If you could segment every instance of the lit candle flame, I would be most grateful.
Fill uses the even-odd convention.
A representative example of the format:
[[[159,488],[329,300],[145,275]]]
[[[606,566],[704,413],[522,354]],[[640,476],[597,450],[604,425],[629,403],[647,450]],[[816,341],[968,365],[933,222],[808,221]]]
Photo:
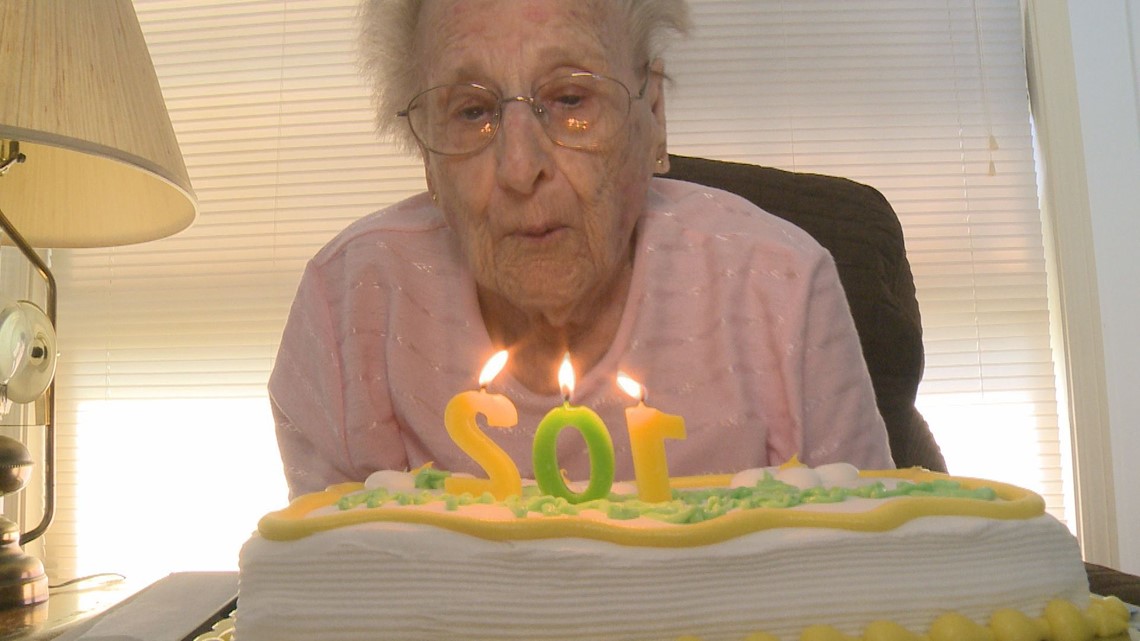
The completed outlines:
[[[575,380],[573,368],[570,358],[569,352],[567,351],[558,372],[558,379],[560,388],[564,401],[569,402],[570,397],[574,390]]]
[[[508,350],[501,350],[493,355],[484,366],[480,373],[478,380],[480,389],[485,389],[494,378],[500,373],[507,363],[508,357]]]
[[[617,375],[617,385],[627,394],[640,402],[646,401],[646,393],[645,388],[636,381],[624,373],[619,371]]]

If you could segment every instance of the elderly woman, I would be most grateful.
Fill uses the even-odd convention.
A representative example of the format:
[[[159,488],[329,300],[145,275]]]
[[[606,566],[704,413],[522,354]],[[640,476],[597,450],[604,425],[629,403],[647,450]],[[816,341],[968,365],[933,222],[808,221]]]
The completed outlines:
[[[644,384],[655,408],[685,417],[688,437],[667,443],[672,475],[723,472],[783,462],[794,455],[809,465],[844,460],[869,469],[894,466],[856,333],[831,257],[804,232],[727,193],[652,176],[667,169],[663,48],[668,36],[688,30],[688,9],[682,0],[367,0],[361,15],[363,55],[374,86],[380,129],[422,156],[429,191],[366,217],[344,230],[311,260],[301,280],[269,386],[287,478],[293,496],[384,469],[405,469],[433,461],[438,468],[481,475],[481,469],[447,436],[442,413],[451,395],[476,387],[478,371],[496,350],[509,349],[509,363],[487,389],[507,396],[519,410],[516,427],[488,432],[529,477],[533,431],[546,412],[563,402],[556,374],[567,352],[578,376],[571,401],[595,409],[612,431],[618,478],[633,478],[623,410],[635,402],[614,384],[619,369]],[[568,435],[560,438],[558,462],[574,479],[590,470],[584,441]]]

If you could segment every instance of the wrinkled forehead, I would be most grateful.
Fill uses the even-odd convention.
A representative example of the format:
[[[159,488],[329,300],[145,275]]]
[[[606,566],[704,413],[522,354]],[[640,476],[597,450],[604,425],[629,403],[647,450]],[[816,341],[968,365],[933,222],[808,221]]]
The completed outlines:
[[[573,67],[610,75],[619,76],[639,66],[633,60],[633,48],[624,16],[613,0],[425,0],[418,23],[415,57],[425,87],[447,82],[466,81],[528,82],[554,69]]]

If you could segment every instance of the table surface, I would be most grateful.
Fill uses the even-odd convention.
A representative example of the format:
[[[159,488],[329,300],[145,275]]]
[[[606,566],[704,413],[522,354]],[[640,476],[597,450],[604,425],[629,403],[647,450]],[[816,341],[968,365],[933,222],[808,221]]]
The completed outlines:
[[[48,602],[31,607],[15,609],[0,614],[0,641],[38,641],[55,638],[68,629],[102,613],[147,586],[133,584],[120,580],[90,581],[51,590]]]
[[[1105,596],[1116,596],[1126,603],[1140,605],[1140,577],[1125,573],[1101,565],[1085,562],[1086,572],[1089,577],[1090,589],[1093,593]]]
[[[25,619],[7,626],[0,617],[0,641],[79,641],[90,638],[148,641],[181,641],[194,638],[234,608],[237,591],[237,572],[186,572],[172,574],[152,584],[140,586],[122,582],[82,586],[53,590],[45,608],[24,608]]]

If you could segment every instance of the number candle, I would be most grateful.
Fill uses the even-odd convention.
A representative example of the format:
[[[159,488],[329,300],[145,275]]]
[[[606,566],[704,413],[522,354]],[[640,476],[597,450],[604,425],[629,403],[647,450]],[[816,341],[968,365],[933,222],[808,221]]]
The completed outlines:
[[[517,466],[507,453],[482,431],[476,421],[476,415],[483,414],[489,427],[508,428],[518,423],[517,409],[504,395],[486,393],[486,387],[506,365],[508,354],[506,350],[495,353],[484,367],[479,377],[480,390],[462,392],[453,397],[445,408],[444,421],[448,433],[457,445],[485,470],[489,478],[483,479],[451,476],[445,479],[444,490],[453,495],[467,492],[477,496],[489,491],[496,499],[502,500],[509,496],[521,494],[522,484]]]
[[[647,395],[645,389],[638,383],[619,371],[617,379],[619,386],[628,394],[638,400],[638,406],[626,408],[626,415],[636,482],[640,499],[649,502],[667,501],[672,498],[664,439],[685,439],[686,435],[684,420],[679,416],[666,414],[645,404]]]
[[[574,385],[574,372],[567,352],[559,371],[558,378],[564,401],[562,406],[552,409],[538,425],[533,442],[533,463],[535,479],[541,491],[547,494],[564,498],[571,503],[578,503],[607,497],[611,488],[615,474],[614,454],[611,436],[602,419],[589,408],[570,405],[569,401]],[[573,427],[579,431],[587,445],[591,468],[589,484],[582,493],[574,493],[567,486],[561,475],[557,457],[557,441],[559,433],[566,427]]]

